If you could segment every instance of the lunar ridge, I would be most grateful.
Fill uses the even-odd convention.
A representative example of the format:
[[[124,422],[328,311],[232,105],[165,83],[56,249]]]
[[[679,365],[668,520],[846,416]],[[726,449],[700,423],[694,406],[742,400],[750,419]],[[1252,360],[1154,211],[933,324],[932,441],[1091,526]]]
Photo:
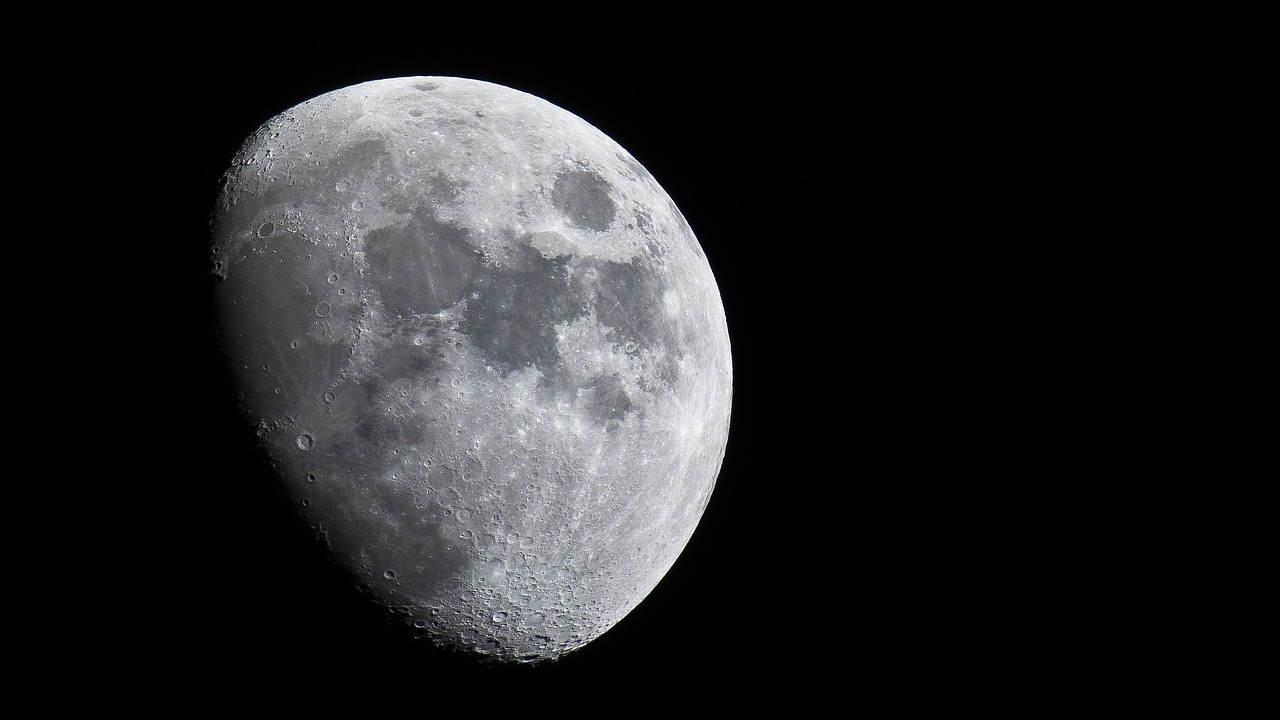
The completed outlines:
[[[552,661],[589,642],[617,623],[655,587],[690,539],[715,486],[728,436],[733,374],[726,320],[712,270],[690,226],[657,181],[619,145],[583,120],[537,97],[490,83],[459,78],[419,77],[372,81],[324,94],[273,117],[248,139],[233,160],[214,211],[212,257],[220,341],[244,409],[291,500],[333,557],[415,633],[437,645],[497,661]]]

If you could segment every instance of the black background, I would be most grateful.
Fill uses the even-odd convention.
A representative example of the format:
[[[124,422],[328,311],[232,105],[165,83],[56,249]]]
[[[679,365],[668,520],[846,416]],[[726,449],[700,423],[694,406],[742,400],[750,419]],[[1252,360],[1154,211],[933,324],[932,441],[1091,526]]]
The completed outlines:
[[[1186,74],[1143,47],[1151,17],[1119,23],[1110,14],[1013,18],[1005,12],[907,7],[829,15],[802,7],[715,11],[647,5],[505,11],[252,4],[183,8],[170,15],[102,6],[16,27],[6,115],[11,171],[10,217],[31,223],[10,245],[10,384],[37,397],[17,410],[6,510],[14,523],[10,598],[33,608],[10,619],[41,639],[14,656],[95,702],[109,697],[178,699],[180,709],[221,699],[354,702],[369,711],[434,709],[445,699],[491,698],[491,708],[592,715],[647,700],[680,708],[679,688],[718,705],[774,699],[793,711],[823,697],[854,708],[1091,703],[1180,640],[1150,618],[1165,599],[1126,596],[1164,536],[1128,547],[1112,528],[1151,514],[1146,495],[1126,506],[1123,483],[1146,472],[1147,457],[1109,462],[1146,422],[1129,388],[1165,361],[1122,360],[1165,295],[1115,296],[1114,286],[1149,274],[1147,246],[1123,252],[1153,214],[1182,217],[1168,202],[1112,223],[1155,174],[1179,163],[1181,101],[1147,108],[1143,90],[1155,79],[1179,99]],[[670,573],[633,613],[585,648],[546,668],[493,669],[470,666],[401,641],[311,550],[238,427],[216,352],[209,308],[208,221],[219,178],[242,139],[275,113],[349,83],[399,75],[461,75],[536,94],[584,118],[632,152],[674,198],[705,249],[725,303],[735,363],[733,422],[723,469],[702,523]],[[1167,34],[1173,46],[1196,33]],[[29,486],[49,496],[26,501]]]
[[[848,38],[826,26],[829,18],[691,18],[674,12],[633,8],[641,17],[598,21],[552,15],[511,17],[496,13],[345,18],[300,24],[284,16],[250,15],[235,23],[212,18],[199,35],[176,32],[128,49],[128,70],[114,74],[122,153],[111,166],[145,186],[151,215],[135,233],[134,323],[126,346],[134,381],[148,388],[143,421],[116,421],[114,455],[135,479],[127,490],[136,510],[115,528],[124,546],[110,551],[110,583],[128,610],[109,624],[111,645],[138,651],[117,661],[123,672],[157,677],[193,696],[230,684],[276,686],[282,678],[323,676],[361,682],[421,678],[459,687],[589,688],[632,695],[639,688],[693,687],[701,694],[810,698],[817,692],[898,677],[910,654],[895,639],[920,627],[906,616],[887,556],[911,541],[867,530],[895,526],[875,499],[895,418],[867,418],[869,404],[895,386],[878,369],[906,358],[886,358],[881,335],[885,312],[895,301],[865,290],[893,270],[873,263],[888,194],[866,169],[887,151],[885,111],[876,72],[858,71]],[[485,668],[407,641],[318,555],[252,451],[252,435],[239,425],[215,343],[209,304],[208,222],[220,177],[240,143],[266,119],[316,95],[356,82],[405,75],[463,76],[494,82],[537,95],[582,117],[621,144],[657,178],[692,225],[720,285],[734,351],[734,403],[730,439],[715,493],[693,538],[671,571],[641,605],[602,637],[554,664],[531,668]]]

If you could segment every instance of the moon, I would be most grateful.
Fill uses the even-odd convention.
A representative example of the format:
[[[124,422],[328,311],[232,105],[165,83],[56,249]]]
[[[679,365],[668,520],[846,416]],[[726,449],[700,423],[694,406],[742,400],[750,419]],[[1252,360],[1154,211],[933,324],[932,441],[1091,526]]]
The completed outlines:
[[[599,637],[637,606],[668,571],[690,539],[712,494],[728,439],[732,389],[731,349],[724,309],[708,259],[679,209],[650,173],[615,141],[572,113],[525,92],[478,80],[447,77],[402,77],[365,82],[321,95],[275,116],[250,136],[230,163],[213,213],[211,258],[219,338],[242,409],[279,481],[327,553],[414,634],[432,645],[503,664],[553,661]]]

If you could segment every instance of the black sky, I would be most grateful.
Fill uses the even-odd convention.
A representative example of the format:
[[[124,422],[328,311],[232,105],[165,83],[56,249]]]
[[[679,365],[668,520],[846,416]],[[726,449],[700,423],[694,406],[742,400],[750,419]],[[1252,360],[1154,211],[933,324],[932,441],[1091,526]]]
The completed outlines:
[[[136,493],[146,510],[123,533],[133,553],[114,574],[143,588],[120,634],[149,649],[139,671],[158,670],[198,694],[225,676],[257,678],[324,666],[332,674],[376,672],[548,687],[668,682],[704,684],[703,691],[802,695],[852,673],[843,655],[880,628],[853,603],[867,588],[859,578],[875,562],[859,542],[861,510],[840,505],[850,486],[860,482],[855,457],[860,436],[849,397],[857,393],[863,322],[857,316],[859,267],[845,265],[845,255],[860,242],[856,118],[867,111],[838,42],[796,43],[809,19],[777,24],[731,17],[694,24],[684,15],[635,8],[645,18],[594,25],[574,18],[505,19],[498,14],[459,18],[370,18],[294,27],[277,16],[216,23],[200,40],[175,32],[150,45],[127,48],[130,70],[117,76],[131,102],[117,101],[129,142],[149,148],[136,159],[155,163],[151,200],[162,216],[139,237],[138,353],[154,356],[147,428],[118,449],[138,470]],[[238,426],[216,352],[208,299],[208,218],[222,173],[242,139],[270,117],[318,94],[357,82],[401,75],[449,75],[481,79],[533,93],[582,117],[620,143],[661,182],[693,227],[719,283],[733,343],[735,382],[731,437],[716,492],[689,546],[657,589],[630,615],[599,639],[554,665],[530,670],[484,669],[425,652],[399,638],[311,548],[248,447],[249,434]]]

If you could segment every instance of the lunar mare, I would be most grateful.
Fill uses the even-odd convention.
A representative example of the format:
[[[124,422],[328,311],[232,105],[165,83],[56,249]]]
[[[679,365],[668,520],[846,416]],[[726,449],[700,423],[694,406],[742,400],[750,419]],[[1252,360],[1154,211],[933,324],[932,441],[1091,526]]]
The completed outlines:
[[[554,659],[594,639],[620,620],[655,587],[688,542],[709,500],[722,462],[729,429],[732,371],[726,318],[708,261],[684,217],[655,179],[625,150],[585,121],[533,95],[473,79],[417,77],[372,81],[321,95],[270,119],[245,142],[229,168],[214,214],[212,257],[220,338],[244,409],[285,488],[333,557],[418,633],[439,645],[517,663]]]

